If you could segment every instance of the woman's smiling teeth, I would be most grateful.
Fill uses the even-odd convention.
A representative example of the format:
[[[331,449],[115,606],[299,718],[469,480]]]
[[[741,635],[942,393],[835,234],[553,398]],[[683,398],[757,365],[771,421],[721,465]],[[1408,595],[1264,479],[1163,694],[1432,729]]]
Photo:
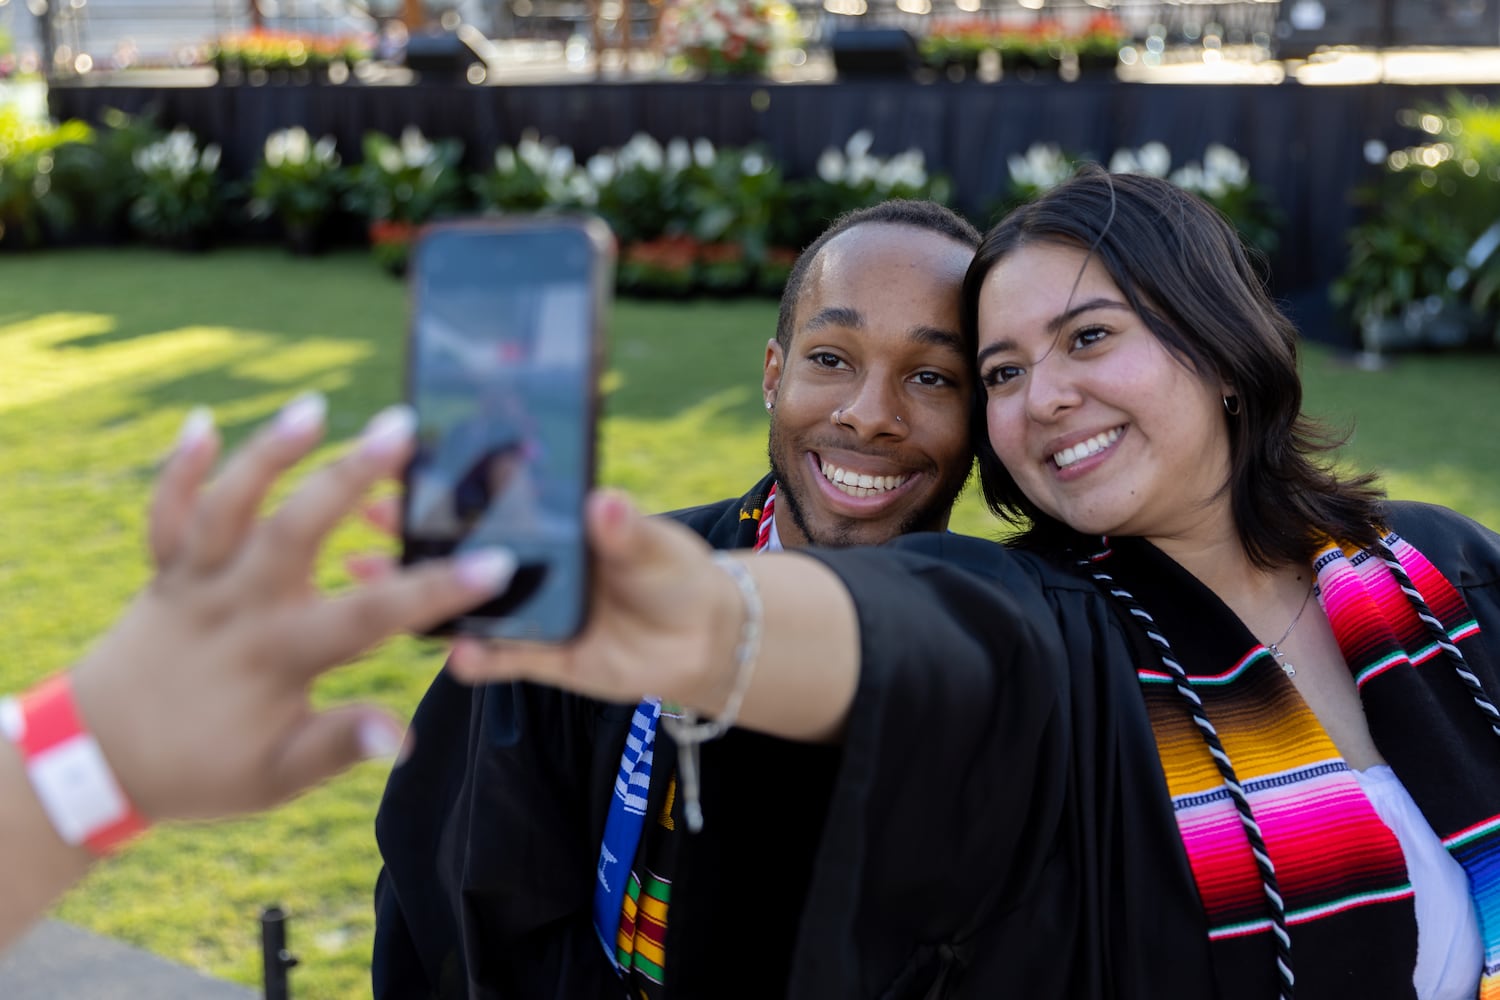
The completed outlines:
[[[853,472],[824,461],[821,465],[822,474],[829,482],[848,495],[861,498],[872,496],[894,489],[904,484],[911,477],[907,475],[887,476],[875,476]]]
[[[1123,427],[1116,427],[1069,448],[1064,449],[1052,456],[1052,460],[1058,468],[1065,468],[1086,458],[1097,454],[1118,440],[1123,432]]]

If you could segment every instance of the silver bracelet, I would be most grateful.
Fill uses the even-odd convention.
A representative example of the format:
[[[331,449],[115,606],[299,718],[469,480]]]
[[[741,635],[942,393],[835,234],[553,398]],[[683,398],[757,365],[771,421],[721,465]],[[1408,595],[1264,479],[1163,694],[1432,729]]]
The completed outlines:
[[[743,563],[723,553],[715,553],[713,561],[733,578],[741,594],[745,618],[734,654],[734,683],[723,709],[715,719],[703,720],[692,709],[682,708],[674,715],[663,713],[660,723],[679,748],[678,766],[685,821],[690,832],[696,833],[702,830],[703,821],[699,792],[699,746],[721,736],[734,726],[752,679],[763,629],[763,607],[755,580]]]

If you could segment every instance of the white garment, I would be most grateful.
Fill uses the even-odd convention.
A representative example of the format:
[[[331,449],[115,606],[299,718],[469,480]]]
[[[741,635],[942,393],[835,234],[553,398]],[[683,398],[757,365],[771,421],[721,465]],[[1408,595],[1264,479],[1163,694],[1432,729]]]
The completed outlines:
[[[762,551],[771,552],[779,552],[785,550],[779,535],[776,522],[777,518],[773,507],[771,518],[771,523],[766,548]]]
[[[1476,996],[1483,965],[1483,947],[1467,875],[1461,865],[1449,854],[1392,769],[1386,765],[1376,765],[1354,774],[1379,817],[1397,838],[1405,857],[1413,890],[1418,936],[1418,954],[1413,980],[1419,1000],[1471,1000]]]

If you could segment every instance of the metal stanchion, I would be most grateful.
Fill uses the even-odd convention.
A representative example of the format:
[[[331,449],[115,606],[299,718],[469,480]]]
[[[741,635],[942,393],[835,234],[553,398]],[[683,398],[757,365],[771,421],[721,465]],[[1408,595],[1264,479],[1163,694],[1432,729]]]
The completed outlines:
[[[279,905],[273,904],[263,909],[260,919],[262,936],[264,1000],[290,1000],[288,971],[299,963],[297,957],[286,949],[286,927],[287,915]]]

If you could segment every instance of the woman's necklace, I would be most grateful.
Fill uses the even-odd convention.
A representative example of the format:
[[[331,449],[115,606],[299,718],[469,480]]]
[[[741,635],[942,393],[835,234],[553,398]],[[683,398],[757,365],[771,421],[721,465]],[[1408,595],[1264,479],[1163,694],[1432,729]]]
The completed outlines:
[[[1289,678],[1296,676],[1296,667],[1287,660],[1280,647],[1289,637],[1302,617],[1316,588],[1316,582],[1310,582],[1310,586],[1298,611],[1279,639],[1267,645],[1268,650]]]

